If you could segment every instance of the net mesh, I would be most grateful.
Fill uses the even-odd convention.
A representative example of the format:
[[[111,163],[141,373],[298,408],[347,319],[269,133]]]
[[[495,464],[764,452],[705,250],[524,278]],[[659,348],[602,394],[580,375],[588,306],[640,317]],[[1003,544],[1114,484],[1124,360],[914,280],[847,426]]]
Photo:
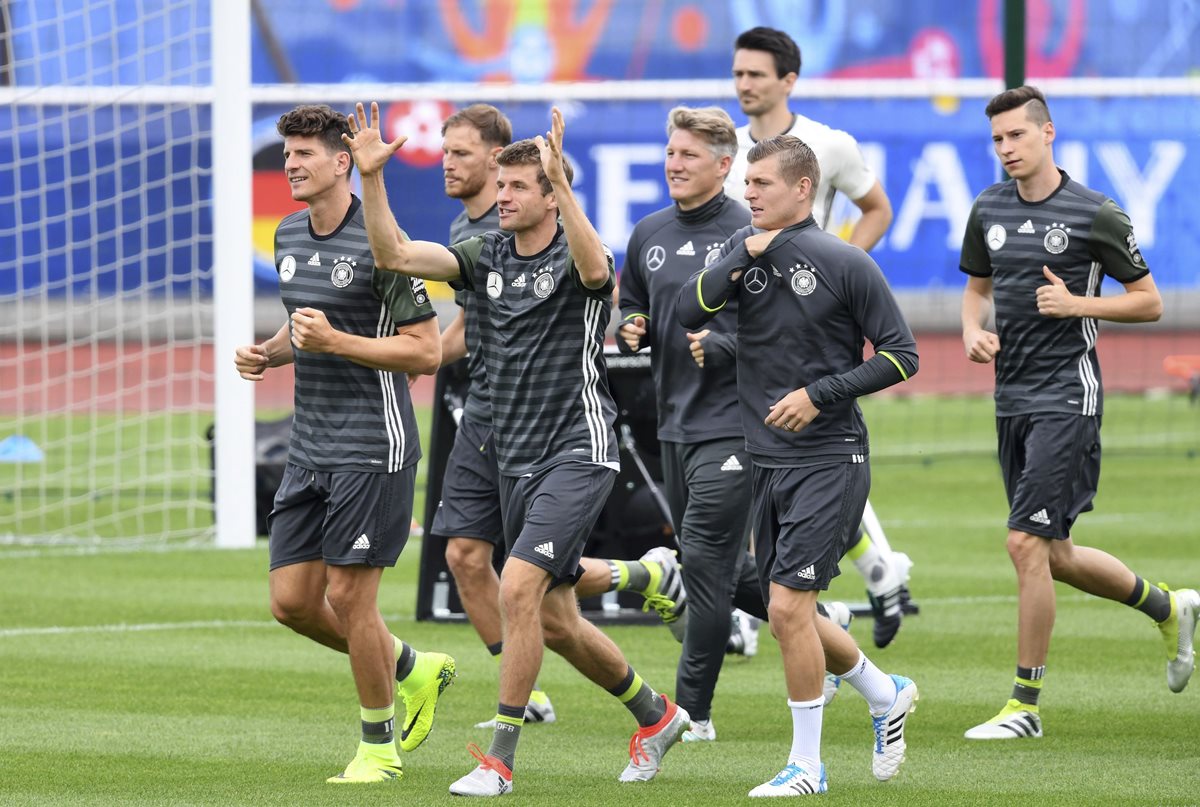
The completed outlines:
[[[211,80],[208,59],[210,27],[203,4],[188,2],[106,2],[60,0],[7,4],[8,81],[12,100],[0,113],[0,349],[0,488],[0,537],[15,540],[86,542],[100,539],[165,540],[207,535],[212,524],[205,429],[211,418],[211,212],[210,107],[202,92]]]

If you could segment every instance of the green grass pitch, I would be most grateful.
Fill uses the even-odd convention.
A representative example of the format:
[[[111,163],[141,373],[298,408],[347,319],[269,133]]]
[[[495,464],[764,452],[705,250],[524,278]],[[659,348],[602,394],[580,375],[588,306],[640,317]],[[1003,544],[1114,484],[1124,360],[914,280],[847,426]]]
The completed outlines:
[[[460,677],[443,699],[434,732],[423,748],[405,756],[406,778],[397,784],[348,789],[323,783],[351,758],[357,739],[357,703],[345,659],[273,624],[267,609],[266,547],[226,552],[166,543],[136,550],[0,543],[0,805],[204,805],[449,804],[448,785],[472,767],[466,743],[488,744],[489,734],[471,725],[494,714],[496,668],[468,625],[413,622],[419,542],[414,541],[384,581],[382,605],[393,631],[418,647],[447,650],[459,660]],[[1125,607],[1091,599],[1062,586],[1042,704],[1046,738],[1014,743],[968,743],[961,732],[994,713],[1008,695],[1014,666],[1015,582],[1003,545],[1005,512],[986,401],[868,401],[875,456],[872,500],[894,546],[915,560],[911,589],[922,613],[907,620],[894,645],[880,652],[871,646],[869,620],[857,620],[851,630],[882,668],[914,677],[922,691],[908,729],[909,759],[897,780],[881,785],[870,774],[871,727],[862,698],[846,689],[826,711],[823,750],[831,785],[824,804],[939,805],[1043,804],[1200,805],[1200,677],[1179,696],[1166,689],[1164,647],[1147,618]],[[783,765],[791,738],[777,646],[764,632],[758,657],[726,661],[713,710],[719,741],[672,749],[659,778],[649,784],[619,785],[633,723],[622,707],[550,655],[539,679],[554,701],[560,723],[526,728],[517,757],[514,803],[529,805],[706,805],[736,803]],[[1178,586],[1200,584],[1200,412],[1178,397],[1156,402],[1112,397],[1105,425],[1106,458],[1096,512],[1083,516],[1076,539],[1112,552],[1150,579]],[[678,646],[662,627],[620,626],[606,628],[651,685],[672,693]],[[861,602],[862,582],[847,562],[830,596]],[[10,469],[3,469],[0,487],[10,513],[16,492]]]

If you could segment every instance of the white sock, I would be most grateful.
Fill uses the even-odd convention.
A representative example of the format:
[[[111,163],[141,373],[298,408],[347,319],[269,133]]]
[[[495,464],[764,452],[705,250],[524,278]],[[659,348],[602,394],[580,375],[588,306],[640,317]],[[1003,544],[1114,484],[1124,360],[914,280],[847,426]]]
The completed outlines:
[[[797,764],[813,776],[819,776],[820,768],[820,751],[824,698],[819,697],[811,701],[787,701],[792,714],[793,728],[793,738],[788,760],[789,764]]]
[[[878,668],[860,651],[859,660],[850,671],[842,675],[843,681],[851,685],[867,700],[871,714],[877,716],[886,713],[895,701],[897,690],[894,680]]]

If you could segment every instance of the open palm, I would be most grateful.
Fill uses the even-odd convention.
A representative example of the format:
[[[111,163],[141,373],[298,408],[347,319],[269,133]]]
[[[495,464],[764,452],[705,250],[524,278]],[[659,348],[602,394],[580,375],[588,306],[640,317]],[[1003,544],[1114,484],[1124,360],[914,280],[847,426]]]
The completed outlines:
[[[372,102],[368,121],[362,102],[356,105],[356,112],[347,116],[347,121],[352,135],[342,135],[343,142],[347,144],[360,174],[366,175],[381,171],[390,159],[403,145],[407,141],[407,136],[401,136],[390,142],[383,140],[379,124],[379,111],[377,102]]]

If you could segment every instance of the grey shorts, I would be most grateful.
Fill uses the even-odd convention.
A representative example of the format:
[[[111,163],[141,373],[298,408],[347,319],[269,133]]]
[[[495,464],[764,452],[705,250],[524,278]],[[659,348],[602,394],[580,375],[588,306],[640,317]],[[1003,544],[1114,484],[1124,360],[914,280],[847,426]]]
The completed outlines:
[[[514,556],[546,570],[551,576],[551,587],[566,582],[574,583],[582,573],[579,563],[596,522],[607,501],[617,475],[614,470],[597,464],[569,461],[556,464],[527,476],[513,477],[501,475],[500,482],[506,546],[510,557]]]
[[[839,573],[838,562],[850,546],[862,517],[870,486],[870,468],[867,462],[831,462],[805,467],[781,468],[753,465],[751,523],[754,529],[756,558],[766,601],[770,582],[801,590],[824,590]]]
[[[1100,417],[1064,413],[1034,413],[1025,415],[997,417],[998,453],[1010,511],[1008,522],[1009,529],[1053,539],[1067,539],[1078,514],[1092,509],[1092,502],[1097,491],[1101,464]]]
[[[443,479],[442,495],[430,530],[431,534],[447,538],[461,537],[478,539],[499,545],[503,538],[503,526],[500,503],[499,478],[493,432],[489,425],[464,417],[459,422],[458,429],[447,463]]]
[[[407,541],[411,524],[416,465],[391,473],[356,471],[313,471],[288,462],[268,520],[270,569],[319,559],[330,565],[394,566]]]

